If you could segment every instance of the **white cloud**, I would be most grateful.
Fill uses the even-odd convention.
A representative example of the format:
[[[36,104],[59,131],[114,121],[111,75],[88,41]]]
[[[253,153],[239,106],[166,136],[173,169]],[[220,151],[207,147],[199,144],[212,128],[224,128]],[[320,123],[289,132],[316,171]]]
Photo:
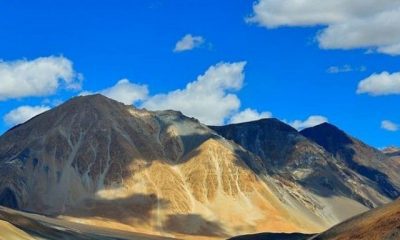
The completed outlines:
[[[358,67],[354,67],[350,65],[346,64],[347,65],[339,66],[332,66],[327,69],[327,72],[333,74],[339,73],[354,72],[362,72],[366,71],[366,67],[364,66]]]
[[[400,19],[400,1],[396,0],[383,0],[379,1],[373,0],[323,0],[259,0],[253,7],[253,16],[247,20],[269,28],[273,28],[285,26],[293,27],[298,26],[304,27],[311,26],[323,26],[323,28],[317,36],[321,48],[328,49],[345,49],[364,48],[373,49],[385,54],[396,55],[400,54]]]
[[[180,110],[186,115],[197,118],[202,122],[208,124],[223,124],[226,119],[238,111],[240,106],[240,100],[233,92],[241,89],[243,83],[245,62],[238,62],[234,63],[220,63],[210,67],[203,75],[198,76],[196,80],[187,84],[185,88],[172,91],[165,94],[160,94],[150,97],[143,102],[142,106],[148,109],[155,110],[162,110],[169,109]]]
[[[399,94],[400,94],[400,72],[393,73],[391,74],[387,72],[383,72],[379,74],[374,74],[363,80],[359,82],[357,92],[359,94],[367,93],[374,96],[382,95]]]
[[[50,107],[46,106],[42,105],[44,106],[21,106],[17,108],[12,110],[5,115],[3,119],[7,125],[13,126],[24,122],[41,113],[46,111],[50,109]]]
[[[188,116],[197,118],[203,123],[211,125],[220,125],[227,122],[234,123],[255,120],[262,118],[268,118],[273,115],[269,112],[259,112],[250,108],[240,111],[240,100],[235,93],[242,88],[245,75],[243,70],[247,62],[242,62],[226,63],[222,62],[208,68],[204,74],[198,76],[196,80],[188,83],[185,88],[154,95],[149,95],[147,86],[135,84],[126,79],[121,80],[111,87],[96,92],[126,104],[132,104],[152,110],[166,110],[168,109],[177,110]],[[93,92],[85,91],[79,95],[93,94]]]
[[[391,131],[394,132],[399,130],[399,125],[391,121],[387,120],[383,120],[381,123],[381,128],[387,130],[387,131]]]
[[[43,57],[32,60],[21,60],[8,62],[0,61],[0,101],[3,100],[33,96],[47,96],[55,93],[61,86],[70,89],[79,89],[81,86],[80,74],[78,74],[74,71],[72,62],[68,58],[51,56],[49,57]]]
[[[248,108],[244,110],[233,115],[229,121],[229,123],[239,123],[252,121],[257,120],[264,118],[270,118],[272,117],[272,113],[270,112],[260,112],[260,113],[256,110],[255,110]]]
[[[292,122],[289,123],[292,127],[298,130],[301,130],[307,128],[316,126],[325,122],[328,122],[328,120],[326,117],[318,115],[312,115],[314,116],[309,116],[306,120],[302,121],[303,120],[296,120]]]
[[[132,83],[127,79],[123,79],[119,81],[115,84],[115,85],[109,88],[98,91],[103,95],[121,102],[125,104],[130,105],[135,103],[138,101],[146,99],[148,94],[148,89],[146,85],[141,85]],[[84,92],[84,94],[87,94],[87,92]]]
[[[173,51],[175,52],[179,52],[191,50],[195,48],[200,47],[205,41],[203,37],[201,36],[193,36],[190,34],[186,34],[182,39],[177,42]]]

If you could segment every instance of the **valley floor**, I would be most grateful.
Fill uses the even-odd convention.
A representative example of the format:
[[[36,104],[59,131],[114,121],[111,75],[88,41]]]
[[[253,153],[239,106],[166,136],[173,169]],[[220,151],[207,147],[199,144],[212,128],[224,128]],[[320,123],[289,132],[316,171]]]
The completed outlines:
[[[124,240],[128,239],[137,240],[153,240],[172,239],[165,237],[148,235],[139,233],[135,233],[95,227],[52,218],[30,213],[22,212],[2,207],[0,207],[0,240],[15,240],[52,239],[66,239],[87,240],[91,239],[102,240]]]

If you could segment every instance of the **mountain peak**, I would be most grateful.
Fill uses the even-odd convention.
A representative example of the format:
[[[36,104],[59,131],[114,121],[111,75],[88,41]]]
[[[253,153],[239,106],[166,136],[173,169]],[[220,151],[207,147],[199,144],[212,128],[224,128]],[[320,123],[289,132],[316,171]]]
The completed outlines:
[[[299,131],[302,135],[312,140],[320,145],[324,147],[330,152],[334,153],[338,150],[337,148],[348,144],[352,144],[353,142],[352,138],[343,131],[334,125],[326,122],[319,125]]]
[[[306,131],[308,129],[324,129],[332,131],[339,131],[344,133],[344,131],[343,131],[336,126],[332,124],[327,122],[324,122],[315,126],[304,129],[301,131]]]
[[[71,99],[65,102],[64,104],[60,105],[61,106],[68,105],[73,104],[71,105],[78,104],[86,104],[94,106],[102,106],[115,105],[117,104],[123,106],[121,105],[126,105],[113,99],[107,97],[101,94],[91,94],[93,95],[78,96]]]
[[[276,118],[265,118],[261,119],[247,122],[238,123],[234,123],[223,126],[209,126],[213,129],[218,129],[239,127],[257,127],[274,129],[285,132],[297,132],[297,130],[285,123]]]

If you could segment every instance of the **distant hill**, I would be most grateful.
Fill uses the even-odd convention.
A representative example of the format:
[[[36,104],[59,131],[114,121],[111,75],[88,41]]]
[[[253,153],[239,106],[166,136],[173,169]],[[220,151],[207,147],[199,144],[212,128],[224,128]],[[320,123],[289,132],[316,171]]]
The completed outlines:
[[[365,240],[396,240],[400,239],[400,200],[397,201],[370,211],[352,218],[340,224],[313,238],[313,240],[348,240],[352,239]]]

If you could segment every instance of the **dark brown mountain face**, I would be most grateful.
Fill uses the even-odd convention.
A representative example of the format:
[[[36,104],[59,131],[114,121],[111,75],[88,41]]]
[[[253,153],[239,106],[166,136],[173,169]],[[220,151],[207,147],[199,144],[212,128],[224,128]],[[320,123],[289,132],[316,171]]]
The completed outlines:
[[[293,164],[301,164],[302,161],[307,161],[308,157],[308,153],[307,150],[314,151],[318,151],[318,147],[308,143],[308,140],[302,136],[292,127],[276,119],[273,118],[269,119],[263,119],[258,121],[222,126],[212,126],[210,127],[222,136],[233,141],[262,158],[266,166],[271,166],[278,169],[285,168]],[[297,151],[296,147],[301,147],[308,144],[309,145],[303,149],[305,151]],[[306,148],[310,146],[310,150]],[[296,153],[296,157],[292,156]]]
[[[360,141],[348,135],[344,132],[336,127],[328,123],[323,123],[323,124],[301,131],[301,134],[323,147],[337,159],[341,161],[349,168],[366,178],[375,183],[381,193],[390,198],[393,199],[397,198],[400,194],[399,187],[400,179],[398,173],[394,172],[390,164],[388,164],[388,157],[380,151],[367,145]]]
[[[334,215],[340,212],[336,219],[345,219],[356,212],[361,212],[388,202],[397,195],[397,188],[392,182],[400,184],[396,179],[390,180],[385,174],[380,172],[381,162],[386,157],[381,153],[359,142],[354,146],[354,151],[359,151],[354,161],[350,161],[353,151],[342,151],[343,147],[354,142],[352,138],[330,125],[321,132],[320,139],[307,138],[309,131],[304,130],[302,135],[295,129],[276,119],[264,119],[259,121],[216,127],[210,127],[222,136],[231,140],[257,155],[263,160],[267,170],[274,178],[278,178],[280,182],[288,182],[285,186],[294,197],[302,196],[302,202],[324,215]],[[345,211],[339,209],[346,205],[339,202],[346,198],[348,206],[352,205],[353,211],[349,209]],[[363,168],[359,162],[363,161],[370,162],[378,162]],[[339,153],[343,153],[343,157],[349,161],[344,161]],[[338,201],[330,201],[337,197]],[[369,159],[371,155],[375,159]]]

